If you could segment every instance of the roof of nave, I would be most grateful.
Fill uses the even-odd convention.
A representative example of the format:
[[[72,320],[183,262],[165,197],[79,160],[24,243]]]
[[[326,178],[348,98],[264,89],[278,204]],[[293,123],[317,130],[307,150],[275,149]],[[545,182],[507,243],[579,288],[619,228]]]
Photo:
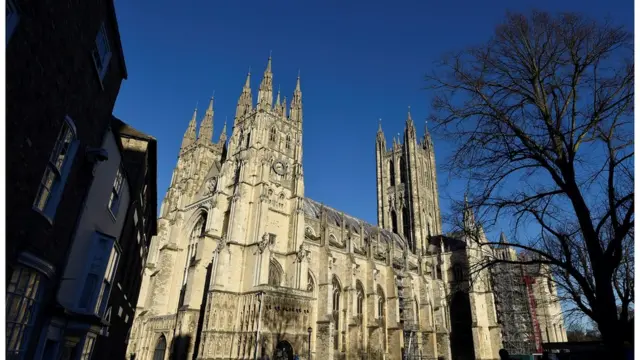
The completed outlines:
[[[308,198],[304,198],[304,212],[306,217],[319,220],[321,216],[321,209],[324,209],[327,215],[327,221],[337,226],[341,226],[342,221],[342,217],[344,214],[345,227],[350,228],[353,233],[360,234],[360,223],[362,223],[364,230],[364,236],[370,236],[379,231],[382,239],[388,243],[393,239],[396,245],[403,249],[405,248],[406,241],[400,236],[388,230],[379,228],[364,221],[327,206],[314,200]]]

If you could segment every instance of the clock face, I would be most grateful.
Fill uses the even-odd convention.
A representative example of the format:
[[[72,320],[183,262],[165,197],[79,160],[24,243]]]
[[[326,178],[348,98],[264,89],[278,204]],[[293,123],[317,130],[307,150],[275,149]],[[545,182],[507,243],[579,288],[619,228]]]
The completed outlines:
[[[285,171],[285,167],[283,163],[281,162],[275,162],[273,166],[274,171],[279,175],[284,175]]]

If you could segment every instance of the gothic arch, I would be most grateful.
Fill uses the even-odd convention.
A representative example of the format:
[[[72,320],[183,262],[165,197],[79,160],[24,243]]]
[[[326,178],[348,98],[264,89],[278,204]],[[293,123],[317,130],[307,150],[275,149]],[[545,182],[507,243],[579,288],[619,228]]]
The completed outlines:
[[[183,228],[183,232],[189,233],[190,234],[193,229],[193,228],[198,221],[199,221],[202,216],[204,216],[205,220],[205,227],[206,225],[206,221],[208,217],[208,209],[204,207],[200,206],[202,207],[197,208],[189,217],[187,221],[184,223]]]
[[[167,348],[167,344],[166,337],[162,334],[161,334],[156,342],[156,344],[154,348],[154,351],[153,360],[164,360]]]
[[[386,314],[386,302],[385,295],[384,291],[380,285],[378,285],[377,288],[376,292],[377,296],[376,317],[379,318],[384,318]]]
[[[284,272],[281,266],[278,262],[277,260],[273,259],[270,261],[268,279],[268,284],[274,286],[282,286],[283,276]]]
[[[364,288],[362,284],[359,280],[356,280],[356,314],[361,316],[365,313],[364,309],[365,303],[364,298],[365,300],[365,293]]]

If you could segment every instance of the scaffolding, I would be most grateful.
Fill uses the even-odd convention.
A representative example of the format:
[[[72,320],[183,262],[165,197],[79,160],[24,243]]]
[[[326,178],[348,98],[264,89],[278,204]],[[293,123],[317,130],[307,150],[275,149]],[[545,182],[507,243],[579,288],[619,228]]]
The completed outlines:
[[[404,341],[403,352],[403,360],[409,360],[420,359],[420,353],[417,341],[417,336],[418,328],[414,312],[415,307],[411,289],[411,279],[403,272],[396,275],[396,284],[398,292],[400,324],[403,330],[403,337]]]
[[[536,342],[536,336],[530,305],[530,293],[525,280],[524,270],[522,264],[500,263],[491,267],[490,272],[495,304],[497,321],[501,329],[503,346],[510,354],[527,355],[535,353],[537,349]]]

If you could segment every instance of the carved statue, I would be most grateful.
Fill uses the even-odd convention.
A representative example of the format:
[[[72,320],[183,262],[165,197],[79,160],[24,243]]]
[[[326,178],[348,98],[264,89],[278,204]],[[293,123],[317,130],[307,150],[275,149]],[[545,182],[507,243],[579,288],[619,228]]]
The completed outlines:
[[[301,262],[308,256],[309,252],[306,248],[305,244],[303,243],[302,243],[299,248],[298,252],[296,253],[297,261],[300,262]]]
[[[213,194],[214,191],[217,184],[217,178],[213,177],[207,181],[206,188],[207,190],[207,194]]]
[[[262,236],[261,240],[258,244],[258,249],[260,254],[262,254],[266,248],[270,245],[269,242],[269,237],[267,233],[266,233]]]

